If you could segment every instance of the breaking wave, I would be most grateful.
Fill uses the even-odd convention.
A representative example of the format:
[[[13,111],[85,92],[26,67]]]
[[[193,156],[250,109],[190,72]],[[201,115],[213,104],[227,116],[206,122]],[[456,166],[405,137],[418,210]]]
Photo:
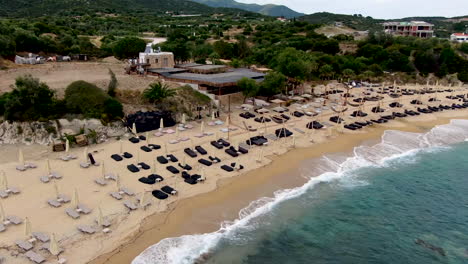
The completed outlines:
[[[164,239],[145,250],[133,260],[131,264],[188,264],[201,261],[211,253],[222,239],[242,238],[240,234],[256,228],[255,219],[271,211],[274,207],[283,202],[300,196],[319,183],[325,183],[347,178],[354,171],[361,168],[373,166],[388,166],[395,161],[403,159],[407,162],[419,151],[437,151],[455,143],[467,141],[468,137],[468,120],[452,120],[450,124],[438,126],[426,133],[414,133],[390,130],[385,132],[380,143],[370,146],[360,146],[355,148],[352,156],[342,160],[328,156],[324,156],[319,166],[313,168],[319,170],[319,175],[315,177],[310,177],[307,183],[297,188],[281,190],[274,193],[274,197],[265,197],[252,202],[249,206],[240,211],[239,218],[234,221],[223,222],[219,230],[211,233],[184,236]],[[365,185],[364,181],[356,180],[350,185]]]

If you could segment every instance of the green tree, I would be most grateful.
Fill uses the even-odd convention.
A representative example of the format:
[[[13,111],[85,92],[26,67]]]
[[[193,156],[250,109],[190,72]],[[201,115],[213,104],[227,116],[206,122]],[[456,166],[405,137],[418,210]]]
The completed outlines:
[[[319,70],[319,74],[322,79],[329,79],[333,77],[334,73],[333,67],[331,65],[325,64],[327,65],[323,65]]]
[[[146,45],[145,41],[139,38],[135,37],[126,37],[117,41],[113,48],[113,53],[116,58],[121,59],[133,58],[138,56],[139,52],[143,52],[145,49]]]
[[[115,73],[110,69],[109,68],[110,81],[108,85],[108,87],[107,94],[112,97],[115,97],[117,87],[118,83],[117,79],[116,78]]]
[[[252,79],[245,77],[241,79],[237,82],[237,85],[240,90],[241,90],[244,96],[244,101],[249,97],[255,97],[259,91],[259,87],[256,81]]]
[[[3,95],[1,101],[3,102],[0,110],[3,110],[4,117],[8,120],[29,121],[43,119],[47,119],[58,114],[56,111],[57,102],[55,98],[55,93],[45,83],[41,83],[38,78],[34,78],[30,75],[29,75],[16,78],[14,89],[10,92]]]
[[[346,78],[353,78],[355,76],[355,72],[351,69],[347,69],[349,68],[345,69],[342,72],[343,77]]]
[[[276,60],[276,65],[275,69],[283,74],[288,77],[293,78],[300,80],[306,80],[309,75],[311,70],[308,64],[304,59],[305,53],[297,50],[293,48],[287,48],[277,55]]]
[[[149,85],[149,86],[143,93],[143,97],[151,103],[160,103],[165,99],[174,96],[177,92],[173,89],[169,88],[169,86],[160,82],[156,82]]]
[[[286,86],[287,79],[286,76],[281,73],[277,72],[270,72],[265,76],[264,81],[260,84],[258,95],[269,97],[280,93],[283,92]]]
[[[468,43],[462,43],[460,47],[460,51],[464,52],[464,53],[468,54]]]

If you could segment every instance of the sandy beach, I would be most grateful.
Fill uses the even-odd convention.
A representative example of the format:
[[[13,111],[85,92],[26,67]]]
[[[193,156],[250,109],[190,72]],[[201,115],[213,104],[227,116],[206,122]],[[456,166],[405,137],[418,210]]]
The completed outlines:
[[[180,137],[188,137],[194,140],[167,145],[167,152],[175,155],[180,161],[184,155],[186,162],[193,167],[192,173],[204,173],[206,181],[193,186],[184,183],[182,179],[169,173],[162,164],[153,162],[156,156],[165,154],[165,143],[176,138],[175,134],[158,137],[150,136],[148,140],[134,145],[125,139],[122,148],[135,156],[131,159],[120,162],[112,161],[109,156],[120,152],[120,143],[115,141],[88,147],[97,161],[105,164],[105,172],[120,175],[120,185],[131,190],[136,194],[117,201],[108,194],[117,190],[117,183],[109,180],[107,186],[99,186],[94,181],[102,176],[102,167],[80,168],[79,163],[84,161],[83,148],[73,148],[71,153],[77,156],[76,160],[66,162],[59,159],[65,153],[52,153],[47,149],[35,147],[29,151],[24,149],[26,161],[35,163],[38,168],[20,172],[16,171],[18,146],[1,148],[2,157],[0,168],[7,176],[9,186],[17,187],[22,192],[1,200],[6,215],[13,215],[30,219],[32,232],[55,233],[64,252],[59,256],[66,258],[69,263],[128,263],[146,248],[167,237],[216,231],[221,221],[237,219],[239,210],[258,198],[272,196],[274,191],[299,186],[308,180],[302,177],[288,177],[290,171],[298,168],[299,163],[331,153],[344,153],[369,140],[378,140],[386,130],[392,129],[415,132],[426,131],[437,125],[449,123],[450,119],[468,119],[468,110],[461,109],[403,118],[355,131],[344,130],[328,121],[329,117],[336,114],[329,110],[316,117],[293,118],[284,125],[295,134],[295,138],[280,139],[262,147],[254,147],[246,154],[233,159],[222,150],[217,150],[208,143],[217,136],[227,138],[228,134],[218,131],[226,126],[205,126],[205,131],[214,134],[198,139],[193,136],[200,133],[199,123],[193,122],[194,128],[180,133]],[[89,215],[82,214],[79,219],[71,219],[64,211],[71,204],[64,204],[58,208],[53,208],[45,202],[54,196],[53,183],[43,183],[38,179],[46,173],[46,158],[50,159],[51,169],[64,177],[56,181],[60,193],[72,197],[76,188],[80,202],[93,210]],[[27,239],[22,224],[17,226],[11,225],[1,234],[0,255],[6,257],[8,263],[26,263],[26,259],[14,244],[17,239]],[[257,132],[247,133],[241,126],[243,120],[238,116],[240,109],[231,114],[231,128],[238,129],[229,133],[229,142],[238,143],[265,130],[264,126],[250,120],[246,123],[258,128]],[[210,155],[219,157],[223,162],[202,169],[196,158],[189,158],[182,150],[193,145],[202,145]],[[100,206],[105,219],[111,222],[110,233],[103,233],[100,226],[95,234],[82,234],[76,229],[78,225],[95,225]],[[168,184],[178,191],[178,195],[161,201],[151,197],[151,191]],[[123,206],[124,199],[136,202],[143,192],[152,204],[145,210],[139,208],[131,212]],[[164,181],[151,186],[140,183],[137,178],[150,175],[152,170],[164,177]],[[151,166],[150,170],[131,174],[125,166],[142,161]],[[221,170],[220,165],[238,162],[244,166],[244,170],[229,173]],[[313,120],[318,120],[328,127],[315,131],[306,131],[305,124]],[[159,144],[163,148],[148,153],[141,151],[139,147],[148,143]],[[369,110],[378,103],[371,102],[362,109],[371,115],[367,119],[378,116]],[[282,126],[271,122],[266,128],[266,134],[270,134]],[[418,96],[406,96],[401,102],[411,109],[416,108],[408,102]],[[51,261],[55,258],[45,251],[36,251]],[[350,112],[358,108],[350,108],[343,117],[348,122]],[[384,107],[395,100],[385,97]],[[441,98],[451,93],[440,93]],[[293,128],[304,130],[303,134]],[[453,101],[443,99],[446,104]]]

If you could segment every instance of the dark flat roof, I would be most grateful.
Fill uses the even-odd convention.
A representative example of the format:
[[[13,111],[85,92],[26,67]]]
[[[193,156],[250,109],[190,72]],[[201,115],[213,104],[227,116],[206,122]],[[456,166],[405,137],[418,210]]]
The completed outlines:
[[[262,81],[265,75],[266,74],[255,72],[249,69],[244,69],[232,69],[228,71],[223,73],[207,74],[199,74],[186,72],[170,74],[166,75],[167,77],[175,79],[195,81],[207,83],[221,84],[228,83],[235,83],[244,77],[255,79],[258,81]]]
[[[151,68],[146,71],[153,73],[157,73],[163,75],[178,73],[186,72],[187,71],[186,69],[176,68]]]

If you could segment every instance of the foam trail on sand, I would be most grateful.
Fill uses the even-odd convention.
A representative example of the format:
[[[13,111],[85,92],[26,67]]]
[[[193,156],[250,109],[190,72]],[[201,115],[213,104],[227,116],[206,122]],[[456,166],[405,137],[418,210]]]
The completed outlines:
[[[148,248],[133,260],[131,264],[148,264],[152,263],[165,264],[187,264],[197,262],[202,263],[204,259],[209,258],[210,253],[222,239],[233,238],[241,238],[240,232],[253,229],[256,225],[256,218],[269,212],[280,203],[299,196],[303,194],[309,189],[320,183],[332,182],[345,177],[360,168],[372,166],[388,166],[389,162],[402,158],[407,159],[422,150],[436,150],[455,143],[466,141],[468,137],[468,120],[452,120],[450,124],[438,126],[426,133],[411,133],[391,130],[385,132],[380,143],[370,146],[359,146],[354,149],[354,155],[343,161],[339,162],[327,156],[322,158],[323,164],[320,169],[323,173],[316,177],[311,177],[307,183],[302,186],[296,188],[277,191],[272,198],[265,197],[252,202],[249,206],[240,211],[239,218],[234,221],[227,221],[223,223],[218,231],[212,233],[193,235],[189,235],[173,238],[167,238]],[[365,184],[360,181],[353,184]]]

